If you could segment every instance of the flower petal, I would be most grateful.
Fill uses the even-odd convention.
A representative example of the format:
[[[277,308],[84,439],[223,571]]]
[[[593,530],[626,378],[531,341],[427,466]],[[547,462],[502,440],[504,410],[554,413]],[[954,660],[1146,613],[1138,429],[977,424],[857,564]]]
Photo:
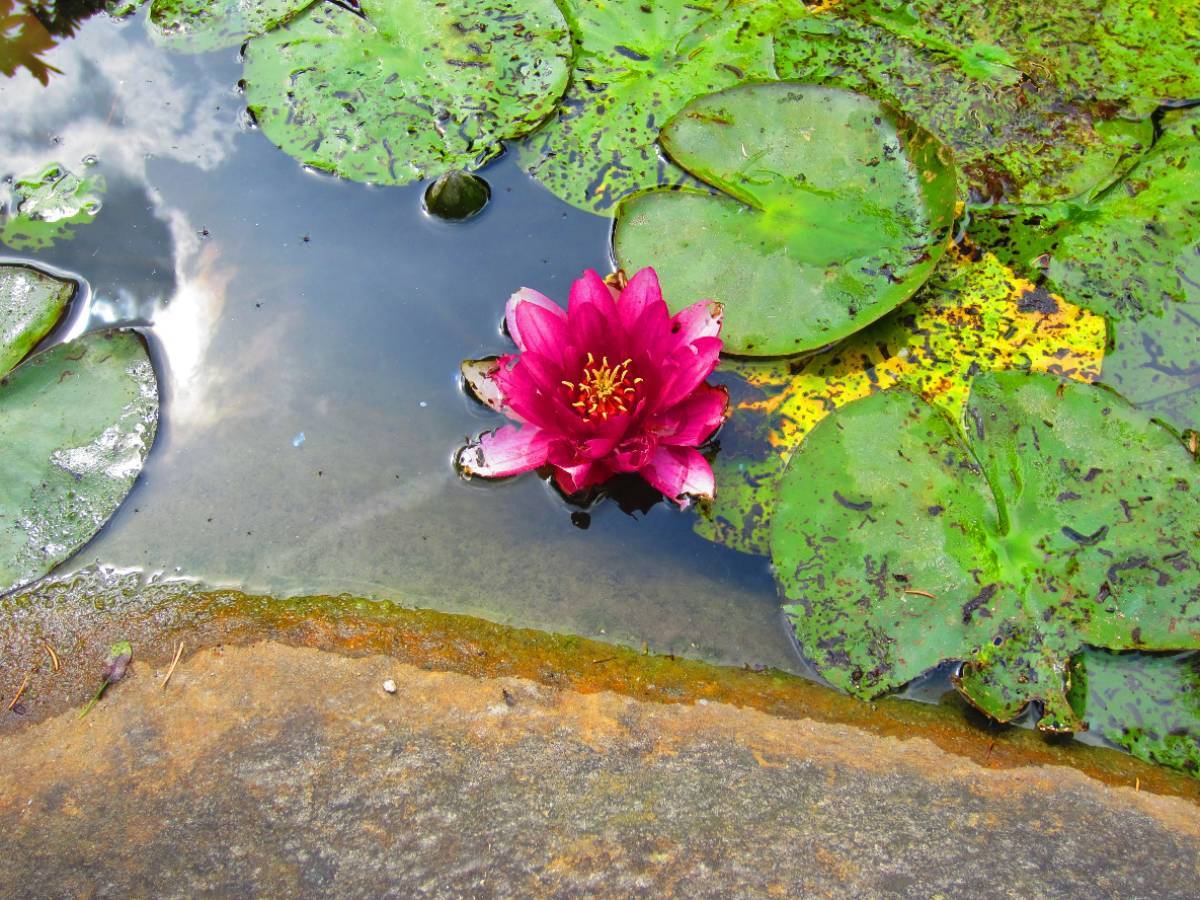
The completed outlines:
[[[697,451],[691,448],[667,446],[660,445],[647,465],[639,473],[649,484],[660,491],[669,499],[683,507],[688,506],[686,498],[690,496],[705,499],[712,499],[715,491],[714,477],[708,461]]]
[[[567,320],[556,307],[553,311],[530,302],[521,302],[516,305],[513,316],[522,342],[518,344],[523,351],[535,352],[552,359],[558,358],[567,339]]]
[[[605,319],[612,317],[616,311],[613,293],[596,271],[588,268],[582,277],[574,282],[570,291],[567,314],[569,319],[575,316],[578,311],[591,305]]]
[[[566,314],[554,301],[542,294],[529,288],[521,288],[509,298],[506,307],[506,323],[510,336],[520,349],[525,350],[527,345],[516,315],[518,307],[528,304],[541,308],[565,321]]]
[[[598,305],[590,303],[584,303],[577,306],[572,306],[567,322],[570,343],[586,353],[591,351],[598,361],[603,354],[608,353],[613,340],[613,322]]]
[[[460,371],[469,392],[480,402],[497,412],[503,412],[505,401],[504,391],[494,377],[499,370],[502,357],[486,357],[478,360],[464,360],[460,365]]]
[[[621,292],[618,301],[618,312],[623,325],[627,331],[631,331],[645,310],[653,305],[661,305],[666,313],[666,307],[656,273],[653,268],[646,267],[636,273]]]
[[[658,435],[661,442],[668,445],[694,447],[704,442],[720,427],[728,413],[728,393],[725,388],[702,383],[692,394],[676,405],[657,414],[649,425]]]
[[[546,433],[529,426],[518,428],[507,424],[493,432],[484,433],[474,442],[470,443],[459,451],[457,462],[460,470],[466,475],[488,478],[499,478],[518,474],[538,468],[546,462],[550,438]]]
[[[665,376],[656,404],[658,409],[669,409],[691,395],[716,367],[723,344],[719,337],[701,337],[678,350],[668,358],[664,366]]]
[[[562,370],[557,360],[532,350],[528,350],[518,355],[515,368],[523,369],[528,376],[542,391],[551,396],[561,393]]]
[[[605,465],[600,462],[589,462],[577,466],[567,467],[555,467],[554,474],[556,483],[565,494],[570,495],[578,493],[607,481],[611,474]]]
[[[671,329],[679,345],[692,343],[702,337],[718,337],[723,321],[723,305],[716,301],[706,300],[695,303],[676,314],[671,321]]]

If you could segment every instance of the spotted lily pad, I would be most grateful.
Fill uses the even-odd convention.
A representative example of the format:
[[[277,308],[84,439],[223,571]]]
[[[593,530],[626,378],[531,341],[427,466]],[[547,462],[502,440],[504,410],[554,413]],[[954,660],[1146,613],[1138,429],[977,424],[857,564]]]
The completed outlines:
[[[1015,212],[987,220],[971,230],[980,240],[1002,245],[1020,267],[1044,277],[1046,284],[1112,320],[1114,345],[1106,358],[1102,377],[1136,405],[1164,419],[1178,430],[1200,430],[1200,109],[1166,114],[1162,134],[1150,153],[1118,184],[1090,204]]]
[[[695,526],[699,534],[741,552],[769,554],[769,530],[778,479],[790,457],[814,426],[834,410],[881,390],[903,385],[957,420],[964,410],[972,378],[979,372],[1012,369],[1047,372],[1088,382],[1098,378],[1106,341],[1105,320],[1019,277],[994,257],[953,251],[945,256],[928,284],[909,302],[874,325],[831,349],[800,360],[725,360],[721,370],[741,376],[744,386],[733,385],[736,411],[721,433],[721,452],[713,463],[718,492]]]
[[[74,282],[57,278],[32,267],[20,265],[0,265],[0,378],[8,373],[61,319],[76,289]]]
[[[777,64],[780,76],[859,90],[890,104],[951,147],[974,200],[1038,203],[1089,195],[1112,183],[1135,162],[1138,154],[1150,146],[1154,130],[1148,117],[1129,119],[1116,116],[1112,103],[1095,101],[1093,92],[1080,95],[1052,79],[1039,57],[1019,54],[993,40],[1012,34],[1012,17],[989,31],[991,9],[1025,16],[1028,4],[999,4],[970,0],[959,2],[901,4],[873,2],[840,3],[820,12],[794,17],[777,32]],[[1053,33],[1052,17],[1029,14],[1029,24]],[[952,22],[942,20],[937,5]]]
[[[1107,102],[1132,115],[1147,115],[1162,103],[1200,97],[1200,68],[1195,65],[1200,47],[1200,8],[1191,0],[1145,0],[1136,4],[1121,0],[1079,0],[1067,4],[1058,0],[1024,0],[1018,3],[996,3],[989,0],[847,0],[839,5],[839,13],[863,17],[911,40],[957,60],[964,70],[992,79],[1005,77],[1013,84],[1036,77],[1059,86],[1067,96],[1084,96]]]
[[[1071,702],[1092,731],[1142,759],[1200,776],[1200,652],[1171,654],[1117,653],[1102,650],[1087,649],[1074,658],[1071,669]]]
[[[242,44],[247,38],[261,34],[287,23],[312,4],[315,0],[153,0],[147,22],[151,34],[155,41],[173,50],[192,53],[199,53]]]
[[[618,263],[630,272],[653,264],[669,301],[679,307],[707,297],[725,303],[724,347],[728,353],[762,356],[792,355],[826,345],[860,330],[908,299],[927,278],[947,246],[956,206],[955,173],[935,140],[867,97],[843,90],[790,83],[739,86],[692,102],[663,128],[661,143],[674,160],[723,194],[663,189],[638,194],[622,202],[612,243]]]
[[[158,413],[157,381],[143,341],[133,332],[111,331],[86,336],[39,353],[24,362],[0,382],[0,594],[33,581],[76,552],[103,526],[131,489],[154,440]]]
[[[253,39],[247,44],[244,76],[248,106],[269,139],[304,164],[362,182],[401,184],[452,169],[476,167],[501,152],[501,140],[519,137],[536,127],[549,113],[567,85],[571,46],[566,22],[553,0],[362,0],[362,16],[331,2],[315,5],[288,24]]]
[[[1001,721],[1011,720],[1034,700],[1043,705],[1039,728],[1056,731],[1077,730],[1083,724],[1067,700],[1070,657],[1084,648],[1167,650],[1200,647],[1200,557],[1194,553],[1200,528],[1200,467],[1180,441],[1106,388],[1040,375],[1004,371],[975,378],[961,427],[907,390],[882,391],[829,416],[813,429],[781,478],[770,540],[775,572],[801,646],[829,681],[865,698],[889,691],[946,660],[965,661],[956,684],[969,701]]]
[[[40,173],[16,179],[8,193],[0,235],[0,242],[15,250],[41,250],[51,246],[58,241],[71,238],[75,226],[91,223],[101,208],[100,196],[106,188],[102,175],[78,176],[58,164],[52,164]]]
[[[659,128],[694,98],[750,80],[775,79],[771,32],[780,20],[803,8],[796,0],[750,3],[728,0],[699,4],[678,0],[657,0],[653,3],[566,0],[564,4],[577,44],[574,78],[555,117],[520,147],[520,159],[527,170],[565,202],[589,211],[611,216],[622,197],[640,189],[689,181],[685,172],[663,159],[656,146]]]

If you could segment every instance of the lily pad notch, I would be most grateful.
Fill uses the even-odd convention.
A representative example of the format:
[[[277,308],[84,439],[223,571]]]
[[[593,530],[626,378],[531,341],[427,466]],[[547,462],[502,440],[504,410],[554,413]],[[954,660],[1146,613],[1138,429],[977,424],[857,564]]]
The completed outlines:
[[[636,194],[622,201],[613,234],[613,256],[628,271],[653,264],[669,298],[709,297],[726,305],[726,351],[735,355],[790,356],[826,346],[866,327],[908,299],[926,281],[949,245],[958,203],[957,176],[948,150],[933,137],[875,100],[851,91],[793,82],[742,85],[694,100],[665,125],[659,140],[671,159],[713,190],[657,189]]]

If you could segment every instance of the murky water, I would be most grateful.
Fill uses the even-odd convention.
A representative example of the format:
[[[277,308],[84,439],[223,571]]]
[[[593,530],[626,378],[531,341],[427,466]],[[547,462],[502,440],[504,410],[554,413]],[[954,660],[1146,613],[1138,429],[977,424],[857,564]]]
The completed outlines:
[[[564,300],[570,282],[587,266],[606,270],[609,221],[567,207],[504,158],[481,173],[492,185],[492,203],[467,224],[445,224],[421,213],[422,186],[371,188],[308,173],[245,123],[236,84],[241,70],[234,51],[191,57],[158,52],[146,39],[140,15],[121,24],[100,16],[42,58],[57,70],[45,87],[25,71],[0,81],[0,169],[19,176],[55,160],[78,172],[88,156],[109,184],[98,219],[34,260],[73,273],[91,284],[89,303],[68,327],[71,334],[108,324],[143,325],[157,360],[164,401],[160,436],[143,476],[115,519],[66,569],[94,564],[182,574],[211,583],[279,593],[349,592],[478,615],[506,623],[585,634],[725,662],[802,668],[782,624],[767,561],[726,551],[692,534],[690,516],[662,504],[629,515],[610,499],[582,518],[532,475],[502,485],[464,484],[451,468],[451,454],[464,437],[500,423],[461,394],[457,371],[460,359],[507,351],[510,345],[499,329],[504,299],[523,284]]]

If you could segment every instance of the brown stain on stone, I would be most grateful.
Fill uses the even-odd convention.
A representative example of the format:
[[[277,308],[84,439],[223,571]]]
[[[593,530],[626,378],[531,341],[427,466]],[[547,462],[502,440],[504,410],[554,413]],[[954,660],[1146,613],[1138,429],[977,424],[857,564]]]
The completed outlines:
[[[759,711],[781,720],[847,727],[854,736],[893,737],[930,744],[970,764],[994,770],[1065,765],[1104,783],[1200,801],[1200,782],[1110,750],[1057,740],[1020,728],[981,727],[971,723],[960,704],[935,706],[894,699],[865,703],[788,673],[722,667],[687,658],[649,654],[592,640],[504,626],[473,617],[406,608],[390,603],[342,596],[281,599],[168,583],[128,589],[122,599],[98,596],[95,584],[85,584],[80,600],[92,596],[101,607],[125,606],[118,614],[68,619],[59,614],[63,597],[39,588],[5,600],[11,613],[0,617],[0,647],[14,659],[0,670],[0,698],[9,698],[26,672],[33,670],[25,716],[0,715],[0,735],[85,702],[94,690],[107,646],[120,638],[134,642],[136,667],[165,674],[178,639],[191,648],[249,644],[266,638],[293,646],[318,648],[351,655],[382,655],[419,668],[489,679],[515,678],[584,696],[608,691],[639,701],[696,705],[701,718],[706,703],[720,703]],[[578,723],[581,734],[598,743],[620,729],[620,722],[608,722],[598,713]],[[62,673],[52,673],[40,639],[52,639],[64,663]],[[660,733],[657,753],[671,753],[674,738],[669,727]],[[210,718],[215,724],[231,712],[213,709]],[[521,711],[522,695],[514,693],[512,710]],[[503,729],[490,728],[491,739],[504,740]],[[497,691],[494,704],[508,708],[507,700]],[[761,742],[754,745],[770,759],[770,752]],[[448,708],[446,716],[461,715],[463,710]],[[11,614],[15,603],[26,615]]]
[[[263,840],[306,847],[296,831],[317,815],[320,839],[385,849],[399,837],[374,817],[371,796],[408,798],[394,814],[406,820],[450,804],[449,819],[434,818],[425,825],[462,833],[450,839],[451,863],[483,854],[518,853],[528,892],[593,885],[601,895],[621,895],[611,872],[646,881],[662,894],[687,893],[712,841],[743,840],[754,822],[694,807],[674,808],[663,778],[697,780],[721,802],[756,782],[782,786],[816,781],[837,819],[845,799],[867,784],[915,785],[931,806],[915,810],[903,796],[894,802],[929,829],[961,824],[960,833],[939,833],[933,844],[989,847],[993,831],[1017,828],[1031,840],[1086,841],[1095,820],[1120,830],[1123,821],[1173,844],[1122,851],[1169,855],[1175,880],[1200,877],[1200,854],[1185,852],[1200,845],[1200,821],[1191,802],[1127,788],[1112,790],[1076,770],[1048,766],[990,767],[943,749],[930,740],[873,735],[853,726],[804,718],[788,719],[725,704],[660,704],[608,691],[584,693],[520,678],[479,678],[456,672],[424,670],[386,656],[353,657],[270,642],[198,651],[180,665],[169,689],[161,690],[153,667],[144,663],[83,721],[72,710],[7,737],[0,779],[0,824],[14,853],[0,862],[0,873],[47,872],[48,884],[87,892],[94,878],[135,882],[175,863],[162,857],[164,828],[188,835],[180,854],[198,851],[253,857],[254,884],[301,894],[311,856],[268,858],[237,843],[258,826],[239,820],[239,809],[258,810],[288,826],[263,834]],[[491,824],[479,818],[506,783],[478,788],[461,774],[481,757],[516,763],[514,781],[532,821],[546,820],[546,832],[521,850],[486,837]],[[858,822],[850,822],[844,835],[813,845],[796,861],[809,893],[825,894],[832,885],[867,887],[880,869],[853,849]],[[587,778],[554,770],[555,759],[586,759]],[[409,780],[443,787],[437,798],[400,789]],[[786,843],[790,826],[767,819],[757,825]],[[576,793],[565,811],[554,806],[566,784]],[[879,809],[880,825],[889,834],[896,810]],[[44,862],[26,856],[44,840],[48,857]],[[66,846],[88,861],[86,867],[60,855]],[[380,689],[387,677],[398,683],[394,696]],[[721,878],[747,871],[745,858]],[[506,864],[499,854],[482,860],[488,865]],[[592,809],[605,812],[574,828]],[[363,868],[349,855],[339,865]],[[228,822],[228,829],[211,830],[212,821]],[[209,825],[189,833],[194,818]],[[469,843],[482,832],[486,848]],[[756,809],[733,806],[752,818]],[[1108,848],[1090,848],[1102,860]]]

